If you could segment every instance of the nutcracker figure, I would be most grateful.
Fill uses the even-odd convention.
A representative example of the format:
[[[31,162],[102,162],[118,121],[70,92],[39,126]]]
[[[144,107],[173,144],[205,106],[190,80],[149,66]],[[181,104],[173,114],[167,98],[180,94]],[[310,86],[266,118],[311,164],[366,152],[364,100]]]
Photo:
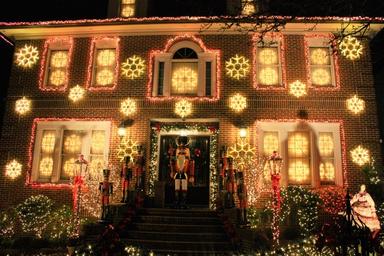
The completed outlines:
[[[186,143],[183,139],[188,137],[178,138],[179,142],[176,151],[176,174],[174,175],[175,185],[175,207],[187,208],[186,203],[187,190],[188,184],[188,180],[187,171],[189,166],[190,152],[189,148],[187,147],[188,143]]]
[[[105,220],[109,210],[109,203],[110,203],[109,199],[110,197],[113,193],[113,183],[109,181],[110,170],[108,169],[103,169],[103,175],[104,179],[99,185],[99,191],[101,195],[101,200],[102,210],[101,219],[104,220]]]
[[[125,156],[124,159],[124,164],[121,170],[120,175],[122,182],[122,198],[121,202],[124,203],[128,203],[128,202],[130,199],[130,194],[129,187],[132,179],[133,169],[133,164],[130,156]]]
[[[137,156],[136,154],[135,161],[134,169],[135,171],[136,185],[136,189],[137,191],[141,191],[143,190],[144,176],[145,170],[144,172],[145,161],[144,154],[143,150],[141,146],[139,146]]]
[[[224,190],[225,188],[224,184],[225,182],[224,175],[225,177],[225,169],[226,171],[228,167],[227,156],[227,147],[223,145],[220,151],[220,160],[219,165],[220,177],[219,188],[220,190]]]
[[[226,197],[226,207],[228,208],[232,208],[235,206],[234,201],[234,196],[236,184],[235,183],[235,174],[236,170],[234,169],[233,162],[233,158],[229,158],[227,159],[228,163],[228,167],[225,171],[224,176],[225,183]]]
[[[238,171],[235,175],[236,181],[236,188],[239,205],[238,210],[237,208],[238,224],[241,226],[245,226],[249,224],[247,220],[247,193],[246,186],[244,180],[244,174],[242,171]]]
[[[167,153],[168,163],[169,171],[170,169],[169,175],[170,175],[169,177],[173,179],[175,174],[176,174],[176,150],[170,142],[169,147]]]

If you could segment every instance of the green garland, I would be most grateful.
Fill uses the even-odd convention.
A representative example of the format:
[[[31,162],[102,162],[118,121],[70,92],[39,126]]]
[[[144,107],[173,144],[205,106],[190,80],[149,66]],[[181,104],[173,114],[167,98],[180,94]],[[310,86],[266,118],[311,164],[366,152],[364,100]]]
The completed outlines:
[[[217,128],[202,124],[164,124],[156,123],[151,125],[150,148],[150,154],[151,156],[150,161],[148,183],[148,188],[147,195],[154,198],[154,185],[158,178],[158,152],[159,134],[162,132],[166,132],[183,130],[203,132],[208,132],[211,134],[210,137],[210,187],[209,204],[210,208],[215,209],[216,205],[216,201],[218,196],[218,176],[217,172],[218,142],[218,136],[219,132]]]

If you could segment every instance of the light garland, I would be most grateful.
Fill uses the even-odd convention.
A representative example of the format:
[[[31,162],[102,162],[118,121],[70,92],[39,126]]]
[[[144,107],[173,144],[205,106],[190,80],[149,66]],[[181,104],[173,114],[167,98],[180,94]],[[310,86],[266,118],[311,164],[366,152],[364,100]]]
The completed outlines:
[[[278,91],[286,89],[286,68],[285,49],[286,49],[284,37],[282,33],[276,33],[272,32],[265,35],[261,35],[260,33],[255,33],[252,38],[252,43],[253,47],[252,52],[253,76],[253,87],[257,90],[265,90]],[[274,52],[267,48],[261,50],[261,55],[258,54],[259,50],[259,41],[261,37],[266,40],[273,40],[278,42],[278,49],[279,47],[278,56]],[[282,84],[278,85],[277,86],[279,74],[275,70],[270,67],[266,66],[269,69],[264,70],[262,74],[259,74],[260,71],[258,70],[260,61],[259,58],[263,58],[265,65],[268,65],[278,60],[280,65]],[[258,79],[259,78],[262,80],[263,84],[259,84]]]
[[[243,96],[238,93],[233,96],[229,98],[229,107],[236,112],[242,112],[247,106],[247,98]]]
[[[360,166],[362,166],[365,164],[369,163],[370,157],[370,155],[369,150],[360,145],[350,151],[350,152],[352,159],[353,162]]]
[[[342,55],[344,56],[348,59],[352,60],[352,61],[360,58],[362,54],[363,49],[363,45],[361,43],[357,38],[350,36],[346,36],[343,40],[339,42],[339,48],[341,52]]]
[[[210,152],[209,150],[210,157],[209,162],[210,174],[209,197],[209,207],[212,209],[216,209],[216,204],[219,194],[219,188],[217,170],[218,144],[218,139],[219,131],[216,127],[198,124],[193,125],[183,124],[178,124],[172,125],[156,123],[151,125],[150,150],[150,159],[148,176],[148,189],[146,192],[149,197],[154,197],[155,193],[155,183],[158,179],[158,159],[159,139],[160,133],[165,132],[178,131],[182,130],[189,131],[209,133],[210,135]]]
[[[16,54],[16,64],[19,66],[26,68],[30,68],[36,63],[39,58],[39,54],[37,49],[38,48],[30,45],[25,45],[24,47],[20,48],[18,52]]]
[[[126,59],[126,61],[122,64],[121,68],[122,72],[122,75],[128,78],[128,79],[132,79],[139,78],[143,73],[144,75],[145,65],[145,59],[144,61],[141,57],[134,55]]]
[[[239,56],[237,53],[235,56],[230,58],[229,60],[225,62],[226,68],[226,74],[232,78],[234,78],[238,80],[241,78],[245,77],[248,73],[250,68],[249,62],[250,61],[243,56]]]
[[[18,161],[14,159],[9,163],[6,165],[5,170],[5,176],[13,180],[20,176],[22,171],[22,166]]]
[[[56,91],[63,92],[67,89],[69,78],[69,69],[71,65],[72,61],[73,45],[73,38],[69,37],[58,37],[56,38],[49,39],[45,41],[40,68],[39,81],[39,89],[43,91]],[[64,83],[60,86],[47,86],[45,83],[45,75],[49,72],[47,68],[48,54],[51,45],[54,44],[65,45],[61,50],[68,50],[67,58],[65,62],[61,61],[59,66],[64,68]],[[54,59],[50,60],[53,61]]]
[[[338,48],[335,39],[334,41],[335,36],[330,33],[308,33],[304,35],[304,49],[308,87],[312,90],[319,91],[336,91],[340,90],[340,80],[339,63],[337,51],[333,51]],[[333,62],[333,66],[330,67],[334,69],[335,85],[331,84],[332,81],[331,76],[329,82],[325,84],[325,80],[320,78],[321,81],[312,81],[313,79],[311,68],[311,61],[317,65],[321,65],[326,64],[326,59],[324,59],[324,54],[330,54],[330,61]],[[327,50],[319,49],[315,50],[311,55],[310,50],[310,40],[314,39],[319,40],[326,42],[332,42],[329,52],[324,52]],[[313,86],[313,82],[319,85],[329,85],[330,86]]]
[[[192,103],[184,99],[181,100],[175,103],[175,108],[174,112],[183,119],[187,116],[189,116],[192,112]]]
[[[89,55],[87,74],[86,89],[90,91],[111,91],[115,90],[116,86],[117,86],[118,74],[120,67],[118,61],[115,61],[114,73],[110,69],[105,69],[101,71],[96,76],[96,81],[92,81],[93,71],[93,65],[95,65],[98,60],[94,60],[95,56],[96,45],[98,41],[113,42],[116,46],[116,52],[114,55],[114,60],[119,60],[120,52],[120,38],[116,37],[96,37],[92,39],[91,45],[91,49]],[[105,61],[109,62],[109,58],[105,59],[104,57],[99,60],[103,63]],[[90,84],[97,82],[98,86],[95,84]],[[113,86],[103,86],[111,84]]]
[[[27,113],[31,110],[31,100],[27,99],[26,97],[22,97],[22,98],[16,101],[15,104],[15,110],[18,114],[23,115]]]
[[[214,54],[216,57],[216,85],[214,86],[216,90],[213,96],[209,96],[201,97],[200,96],[194,97],[188,97],[188,101],[207,101],[212,102],[216,101],[220,98],[221,76],[221,51],[207,48],[204,43],[201,39],[189,34],[185,34],[183,35],[177,36],[168,40],[163,50],[151,50],[149,55],[148,68],[148,76],[147,91],[146,95],[149,100],[154,101],[162,101],[178,99],[185,99],[185,96],[176,96],[162,97],[152,96],[153,83],[155,60],[155,56],[159,54],[167,53],[172,46],[176,43],[180,41],[191,41],[197,43],[201,49],[205,52]]]
[[[362,98],[361,100],[357,95],[355,95],[351,98],[346,100],[347,109],[353,113],[355,114],[359,114],[363,112],[365,108],[365,102]]]
[[[137,105],[135,100],[130,98],[128,98],[121,102],[120,111],[120,112],[126,116],[131,116],[136,113],[137,109]]]
[[[68,94],[69,99],[73,102],[77,102],[82,99],[84,98],[85,93],[85,89],[79,85],[75,85],[77,86],[72,87],[69,92],[69,96]]]
[[[298,98],[303,96],[307,94],[307,90],[306,85],[298,80],[297,80],[294,82],[289,84],[289,93]]]

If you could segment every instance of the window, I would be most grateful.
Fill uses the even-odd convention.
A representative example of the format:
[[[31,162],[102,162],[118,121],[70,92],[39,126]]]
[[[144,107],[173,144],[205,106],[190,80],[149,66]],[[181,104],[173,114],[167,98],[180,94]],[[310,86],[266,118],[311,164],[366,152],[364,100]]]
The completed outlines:
[[[131,17],[135,16],[135,0],[121,0],[120,11],[121,18],[122,17]]]
[[[47,91],[65,91],[68,84],[69,68],[70,61],[72,50],[72,39],[56,39],[54,40],[48,40],[45,42],[45,46],[40,77],[40,89]]]
[[[81,153],[89,163],[88,172],[90,178],[100,176],[102,170],[107,162],[109,144],[110,128],[111,123],[108,121],[38,121],[36,130],[32,170],[32,181],[43,182],[68,182],[76,167],[75,162]]]
[[[251,15],[255,14],[256,10],[255,8],[255,4],[254,0],[242,0],[241,3],[242,7],[241,12],[242,15]]]
[[[319,35],[315,36],[309,35],[305,35],[305,44],[307,68],[307,77],[309,86],[315,89],[337,89],[339,84],[336,70],[337,62],[337,56],[333,53],[333,49],[330,44],[331,40],[331,37],[326,35]]]
[[[285,64],[284,53],[284,41],[281,35],[275,35],[265,36],[260,44],[260,35],[256,34],[253,38],[254,46],[254,55],[253,59],[254,71],[254,86],[258,89],[284,89],[285,79],[285,73],[283,72],[283,68]]]
[[[193,38],[196,42],[189,40],[182,40],[172,45],[164,51],[151,54],[151,58],[153,73],[150,77],[151,96],[155,99],[163,97],[174,98],[184,97],[195,98],[205,98],[210,99],[218,97],[217,84],[219,80],[217,70],[219,55],[218,51],[206,49],[200,40]]]
[[[119,58],[118,51],[118,44],[119,40],[116,38],[106,38],[102,39],[97,39],[93,40],[92,47],[92,59],[90,62],[89,68],[91,71],[91,77],[89,77],[89,90],[111,90],[115,88],[117,81],[118,59]]]
[[[340,132],[340,124],[328,122],[324,123],[316,122],[264,122],[262,121],[257,123],[257,131],[260,136],[258,139],[258,146],[261,150],[260,154],[266,157],[270,156],[275,149],[283,157],[282,180],[282,184],[287,185],[308,185],[313,187],[317,187],[321,185],[342,185],[341,151]],[[263,176],[268,177],[268,172]]]

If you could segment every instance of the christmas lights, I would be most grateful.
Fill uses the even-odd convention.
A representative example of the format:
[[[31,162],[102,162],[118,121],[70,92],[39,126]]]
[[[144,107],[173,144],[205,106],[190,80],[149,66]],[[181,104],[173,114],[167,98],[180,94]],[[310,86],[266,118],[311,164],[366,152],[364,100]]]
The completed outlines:
[[[122,75],[128,78],[128,79],[132,79],[139,78],[143,73],[144,75],[145,65],[145,59],[144,61],[141,57],[134,55],[130,57],[122,64],[121,71],[122,69]]]
[[[359,114],[363,112],[365,108],[365,101],[357,96],[358,95],[354,95],[353,97],[346,100],[347,109],[353,113],[355,114]]]
[[[137,109],[137,105],[135,100],[130,98],[128,98],[121,102],[120,111],[120,112],[126,116],[131,116],[136,113]]]
[[[31,100],[27,99],[26,97],[22,97],[22,98],[16,101],[15,104],[15,110],[18,114],[23,115],[27,113],[31,110]]]
[[[346,36],[348,37],[343,38],[343,40],[339,42],[339,48],[341,52],[341,54],[347,58],[347,59],[354,60],[358,59],[361,57],[363,49],[363,46],[359,40],[357,40],[357,38],[350,36]]]
[[[230,76],[232,78],[234,78],[238,80],[241,78],[245,77],[248,73],[250,68],[249,62],[250,61],[243,56],[240,56],[236,54],[235,56],[230,58],[229,60],[225,62],[226,68],[226,74]]]
[[[175,103],[175,114],[179,115],[183,120],[186,116],[189,116],[192,112],[192,103],[184,99],[181,100]]]
[[[5,170],[5,176],[13,180],[20,176],[22,171],[22,166],[19,162],[14,159],[9,163],[6,165]]]
[[[120,68],[118,62],[120,54],[120,50],[119,46],[120,38],[116,37],[96,37],[92,39],[91,45],[91,49],[89,55],[87,74],[86,88],[90,91],[111,91],[115,89],[117,85],[118,73]],[[109,48],[113,48],[116,50],[105,49],[97,49],[97,42],[101,42],[112,45],[114,45]],[[96,75],[92,72],[96,72],[94,71],[93,67],[97,65],[101,68],[102,67],[104,68],[97,71]],[[97,55],[94,53],[98,50]]]
[[[133,158],[137,153],[137,149],[139,145],[138,143],[131,138],[128,138],[124,136],[125,137],[122,137],[118,146],[117,155],[117,156],[121,163],[122,162],[124,161],[124,157],[126,156],[130,156],[132,160]]]
[[[365,164],[369,163],[370,157],[370,155],[369,150],[360,145],[350,151],[350,152],[352,159],[353,162],[360,166],[362,166]]]
[[[289,93],[298,98],[303,96],[307,94],[307,90],[306,85],[298,80],[297,80],[294,82],[289,84]]]
[[[220,98],[221,74],[221,51],[207,48],[201,39],[189,34],[185,34],[183,35],[177,36],[168,40],[163,50],[151,50],[149,57],[148,66],[149,68],[148,73],[147,94],[147,98],[153,101],[161,101],[177,99],[183,99],[188,98],[189,101],[216,101]],[[153,83],[155,60],[155,56],[159,54],[167,53],[172,46],[176,43],[181,41],[191,41],[197,44],[204,52],[213,54],[216,58],[216,79],[215,92],[212,97],[205,96],[207,97],[200,96],[196,97],[176,96],[172,96],[162,97],[152,96],[153,87]]]
[[[79,85],[77,85],[71,88],[68,96],[71,101],[73,102],[77,102],[83,98],[85,94],[85,89]]]
[[[229,98],[229,107],[235,111],[236,112],[242,112],[247,106],[247,98],[243,96],[238,93],[233,96]]]
[[[62,92],[65,91],[68,85],[69,77],[69,70],[71,63],[72,56],[73,50],[73,38],[67,37],[57,37],[45,41],[41,64],[40,63],[39,85],[39,89],[43,91],[58,91]],[[47,65],[49,54],[50,47],[55,47],[53,46],[60,45],[60,50],[56,51],[50,51],[54,53],[52,54],[50,62],[51,66],[56,68],[60,68],[60,71],[64,73],[61,75],[62,79],[61,78],[62,83],[55,82],[57,86],[48,86],[45,81],[45,76],[49,75],[49,66]]]
[[[16,59],[16,64],[19,66],[26,68],[30,68],[36,63],[39,58],[39,54],[37,49],[38,48],[30,45],[25,45],[24,47],[19,49],[19,51],[15,54],[17,58]]]

